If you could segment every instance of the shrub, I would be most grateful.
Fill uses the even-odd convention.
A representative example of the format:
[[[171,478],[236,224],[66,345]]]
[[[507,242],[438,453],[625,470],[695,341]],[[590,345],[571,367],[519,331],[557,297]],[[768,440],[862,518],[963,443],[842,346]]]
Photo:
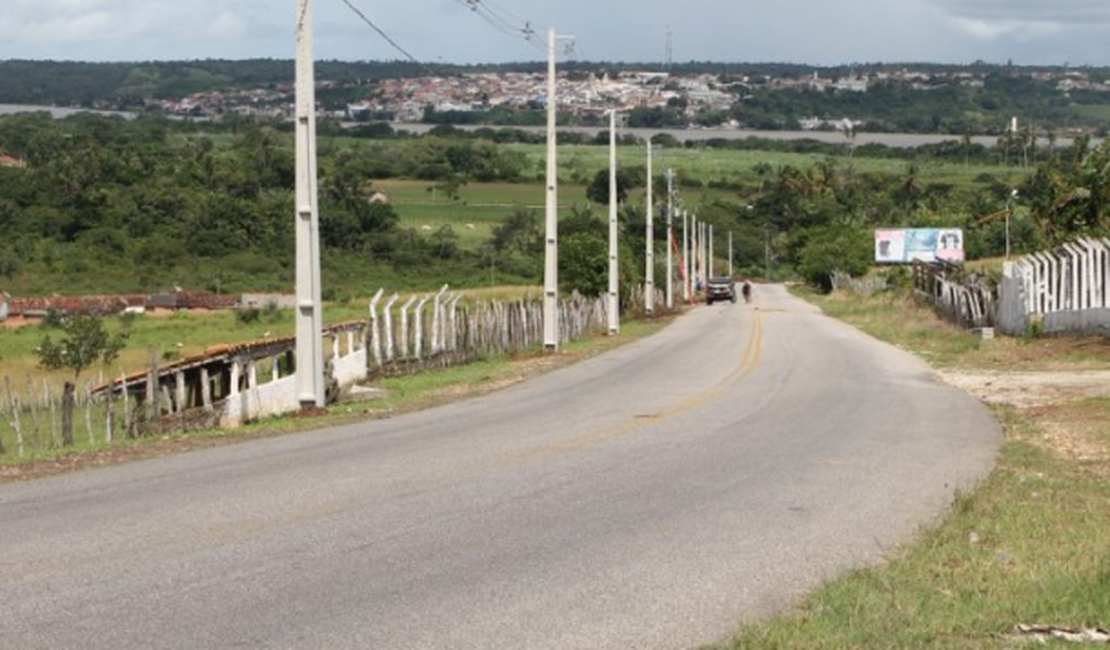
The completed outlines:
[[[831,273],[838,271],[857,276],[865,275],[870,267],[873,256],[871,233],[866,229],[836,226],[825,226],[811,230],[805,244],[801,250],[799,261],[799,272],[808,283],[826,292],[831,291]]]
[[[261,310],[256,308],[243,308],[236,311],[236,319],[239,324],[250,324],[259,322],[261,318],[262,314]]]

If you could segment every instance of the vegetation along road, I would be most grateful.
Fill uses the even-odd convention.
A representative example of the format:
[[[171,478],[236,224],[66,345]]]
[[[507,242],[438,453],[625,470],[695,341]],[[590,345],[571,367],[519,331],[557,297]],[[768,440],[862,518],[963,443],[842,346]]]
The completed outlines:
[[[1001,440],[1000,428],[978,400],[942,384],[920,360],[826,317],[778,287],[767,287],[755,304],[698,308],[653,337],[489,396],[400,417],[0,487],[0,527],[6,535],[0,565],[0,639],[9,647],[589,648],[684,647],[725,638],[740,623],[785,607],[825,579],[849,568],[874,562],[945,512],[957,489],[967,489],[989,471]]]

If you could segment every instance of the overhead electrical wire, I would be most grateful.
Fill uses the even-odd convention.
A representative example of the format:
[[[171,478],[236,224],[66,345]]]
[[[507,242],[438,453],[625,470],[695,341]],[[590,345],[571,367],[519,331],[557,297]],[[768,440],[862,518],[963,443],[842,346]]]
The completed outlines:
[[[485,0],[455,0],[469,10],[494,29],[505,35],[516,38],[521,38],[543,52],[544,48],[536,39],[536,33],[530,22],[524,20],[510,11]]]
[[[389,44],[413,63],[426,67],[426,65],[411,54],[395,40],[371,20],[349,0],[340,0],[365,23],[382,37]]]

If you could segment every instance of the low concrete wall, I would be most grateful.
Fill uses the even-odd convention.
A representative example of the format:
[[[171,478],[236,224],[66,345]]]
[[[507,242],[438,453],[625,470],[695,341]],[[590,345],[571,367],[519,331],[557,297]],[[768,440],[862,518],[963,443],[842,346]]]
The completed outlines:
[[[362,349],[334,361],[333,375],[342,390],[366,379],[368,373],[367,350],[364,346]]]
[[[1097,336],[1103,336],[1110,335],[1110,308],[1073,311],[1056,312],[1044,315],[1044,331],[1049,334],[1063,334]]]
[[[249,388],[237,394],[229,396],[224,402],[220,420],[221,426],[236,427],[252,420],[295,412],[300,408],[296,393],[296,378],[295,374],[253,388]]]
[[[296,392],[296,375],[294,374],[246,390],[230,396],[224,401],[220,417],[220,426],[235,427],[249,421],[296,412],[300,407]],[[333,376],[339,384],[340,389],[345,389],[367,378],[367,349],[363,348],[333,361]]]
[[[244,308],[254,308],[263,309],[272,306],[279,309],[293,309],[296,305],[296,296],[287,294],[245,294],[241,295],[240,306]]]

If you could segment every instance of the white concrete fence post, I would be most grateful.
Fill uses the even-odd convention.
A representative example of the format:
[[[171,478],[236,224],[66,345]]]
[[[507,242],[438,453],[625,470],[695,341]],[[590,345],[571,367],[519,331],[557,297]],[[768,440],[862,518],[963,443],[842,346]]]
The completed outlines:
[[[414,311],[415,323],[414,358],[419,361],[422,360],[423,350],[423,309],[425,305],[431,298],[431,296],[424,296],[419,301]]]
[[[400,358],[407,360],[410,357],[409,336],[409,310],[417,300],[417,296],[413,295],[402,305],[401,312]]]
[[[399,294],[395,293],[389,300],[384,308],[385,347],[385,357],[388,362],[392,363],[395,359],[392,311],[393,306],[399,298]]]
[[[377,307],[384,294],[384,287],[375,294],[370,303],[369,309],[371,324],[370,340],[372,356],[376,365],[379,367],[382,365],[382,354],[381,335],[378,317]]]
[[[449,285],[444,284],[434,296],[433,301],[432,327],[431,346],[431,354],[434,356],[440,352],[441,318],[441,303],[443,295],[447,292]]]

